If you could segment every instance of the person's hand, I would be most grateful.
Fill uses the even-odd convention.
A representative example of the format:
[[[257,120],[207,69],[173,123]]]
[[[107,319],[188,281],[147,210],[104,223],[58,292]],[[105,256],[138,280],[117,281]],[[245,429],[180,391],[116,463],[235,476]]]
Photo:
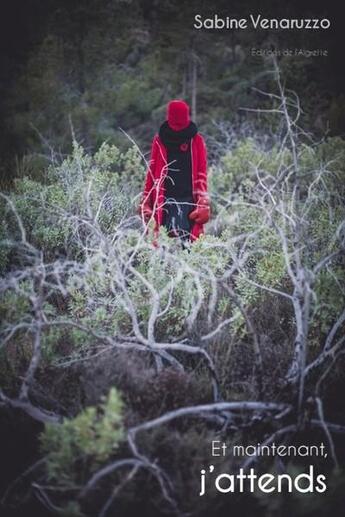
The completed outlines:
[[[150,219],[151,219],[153,215],[153,211],[149,205],[140,205],[139,210],[139,214],[143,219],[143,221],[147,224]]]
[[[200,198],[198,201],[196,208],[189,214],[189,218],[193,221],[198,224],[204,224],[208,222],[210,217],[210,206],[208,198]]]

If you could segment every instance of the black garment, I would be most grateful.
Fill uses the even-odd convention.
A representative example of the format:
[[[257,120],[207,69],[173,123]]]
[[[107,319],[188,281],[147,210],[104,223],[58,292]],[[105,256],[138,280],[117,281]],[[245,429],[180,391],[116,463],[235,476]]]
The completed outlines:
[[[167,229],[169,234],[175,237],[179,237],[183,240],[189,239],[191,231],[192,223],[189,217],[190,212],[194,209],[195,206],[192,198],[180,199],[178,202],[172,198],[167,198],[163,210],[163,224]]]
[[[181,199],[192,198],[192,169],[191,146],[190,141],[197,132],[197,127],[192,121],[187,128],[177,131],[172,130],[166,121],[161,126],[159,132],[160,138],[167,149],[168,170],[164,185],[165,189],[166,199],[172,198],[178,201]]]
[[[167,149],[167,156],[168,168],[167,175],[165,179],[165,203],[163,209],[163,224],[167,229],[171,236],[177,236],[184,240],[189,239],[191,230],[192,223],[188,216],[195,206],[193,202],[192,175],[191,140],[197,132],[197,127],[192,121],[187,128],[179,131],[172,130],[166,121],[161,126],[159,132],[160,138]]]

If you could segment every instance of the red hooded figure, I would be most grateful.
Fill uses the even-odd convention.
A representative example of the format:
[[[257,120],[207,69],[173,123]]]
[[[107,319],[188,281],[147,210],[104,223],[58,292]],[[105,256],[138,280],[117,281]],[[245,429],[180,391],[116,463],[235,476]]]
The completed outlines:
[[[167,107],[167,119],[161,126],[152,143],[150,160],[146,178],[141,206],[141,216],[146,223],[153,217],[155,221],[155,229],[157,233],[160,226],[165,226],[171,236],[177,236],[183,239],[196,240],[203,232],[205,223],[209,220],[210,214],[209,200],[207,192],[207,153],[204,139],[198,132],[196,125],[190,119],[190,110],[188,104],[181,100],[172,100]]]

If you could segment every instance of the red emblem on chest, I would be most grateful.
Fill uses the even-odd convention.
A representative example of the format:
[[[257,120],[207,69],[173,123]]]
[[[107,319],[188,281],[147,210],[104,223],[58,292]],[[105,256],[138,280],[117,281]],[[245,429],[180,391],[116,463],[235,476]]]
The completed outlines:
[[[188,149],[188,143],[182,143],[180,146],[180,150],[184,152],[186,152]]]

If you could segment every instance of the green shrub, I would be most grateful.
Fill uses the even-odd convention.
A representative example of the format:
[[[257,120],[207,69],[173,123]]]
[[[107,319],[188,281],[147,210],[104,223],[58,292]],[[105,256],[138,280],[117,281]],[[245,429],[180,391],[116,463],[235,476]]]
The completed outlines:
[[[106,398],[99,407],[88,407],[75,417],[71,419],[65,419],[61,425],[53,424],[46,424],[45,430],[41,435],[41,448],[46,457],[47,478],[59,486],[71,487],[84,482],[88,476],[111,456],[116,450],[123,438],[122,413],[122,404],[121,399],[116,389],[112,388]]]
[[[144,170],[140,154],[134,147],[122,152],[115,146],[104,143],[93,156],[87,154],[81,146],[73,142],[73,153],[59,165],[53,165],[49,167],[42,182],[25,176],[15,180],[15,187],[10,196],[27,232],[27,236],[31,243],[44,251],[48,258],[62,253],[77,257],[82,251],[83,246],[92,233],[86,222],[91,217],[96,217],[101,230],[107,233],[112,233],[121,220],[133,211],[131,201],[138,193],[143,181]],[[10,238],[13,242],[21,238],[16,218],[5,201],[1,200],[0,210],[4,220],[4,224],[0,236],[2,243],[0,247],[0,267],[4,270],[8,264],[9,250],[5,240]]]

